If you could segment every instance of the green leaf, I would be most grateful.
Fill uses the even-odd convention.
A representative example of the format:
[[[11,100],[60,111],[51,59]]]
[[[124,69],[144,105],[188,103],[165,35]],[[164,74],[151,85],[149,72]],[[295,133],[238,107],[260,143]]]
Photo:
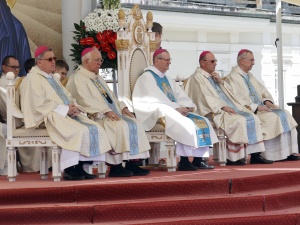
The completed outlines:
[[[77,31],[80,31],[81,30],[81,26],[75,23],[74,22],[74,26]]]

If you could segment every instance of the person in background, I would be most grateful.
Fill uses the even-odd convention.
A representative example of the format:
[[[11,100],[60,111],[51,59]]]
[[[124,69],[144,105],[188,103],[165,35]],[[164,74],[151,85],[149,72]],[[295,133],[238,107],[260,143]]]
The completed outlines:
[[[64,87],[65,85],[66,87],[67,81],[68,83],[68,79],[67,75],[69,70],[69,66],[68,65],[65,61],[61,60],[56,60],[56,64],[55,73],[61,74],[60,75],[60,81]]]
[[[152,32],[155,32],[155,37],[156,49],[160,49],[162,48],[161,45],[161,39],[163,35],[163,27],[161,26],[162,25],[156,22],[153,22]]]

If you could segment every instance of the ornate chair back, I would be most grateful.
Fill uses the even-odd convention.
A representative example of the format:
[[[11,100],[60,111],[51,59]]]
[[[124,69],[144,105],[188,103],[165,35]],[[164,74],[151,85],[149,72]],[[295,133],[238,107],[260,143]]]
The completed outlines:
[[[117,59],[118,63],[118,96],[120,100],[125,102],[129,109],[134,113],[134,108],[132,102],[132,93],[135,83],[139,76],[143,73],[145,68],[152,64],[152,58],[153,54],[156,49],[155,38],[155,33],[151,31],[153,20],[152,12],[147,12],[147,22],[144,21],[142,13],[138,5],[134,5],[129,19],[126,23],[123,10],[120,10],[119,15],[119,23],[120,29],[117,33],[116,45],[118,53]],[[147,132],[147,135],[152,148],[150,155],[149,163],[157,165],[160,151],[160,143],[165,141],[167,150],[166,155],[166,166],[169,171],[175,171],[177,163],[174,147],[174,141],[165,135],[163,124],[157,123],[155,127],[151,131]]]

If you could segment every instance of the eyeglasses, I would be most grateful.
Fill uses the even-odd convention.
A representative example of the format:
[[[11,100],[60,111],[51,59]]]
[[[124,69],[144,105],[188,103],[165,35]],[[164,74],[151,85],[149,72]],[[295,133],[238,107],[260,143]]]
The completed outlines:
[[[159,59],[163,60],[167,62],[171,62],[172,61],[171,57],[170,59],[158,58]]]
[[[255,62],[255,59],[249,59],[247,60],[251,62]],[[247,59],[248,58],[245,58],[243,59]]]
[[[20,66],[15,66],[5,65],[7,66],[13,69],[13,70],[20,69]]]
[[[56,57],[51,57],[47,59],[39,59],[42,60],[48,60],[50,62],[54,61],[52,60],[56,61]]]
[[[103,63],[104,60],[103,59],[96,59],[96,60],[92,60],[92,61],[99,63],[100,62],[100,63]],[[91,60],[91,59],[90,59]]]
[[[202,61],[207,61],[213,64],[213,63],[217,63],[218,60],[204,60]]]

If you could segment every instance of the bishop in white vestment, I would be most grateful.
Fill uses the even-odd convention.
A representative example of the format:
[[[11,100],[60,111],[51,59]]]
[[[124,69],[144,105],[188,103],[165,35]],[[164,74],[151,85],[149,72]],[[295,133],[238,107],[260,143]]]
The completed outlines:
[[[219,74],[215,70],[217,63],[214,54],[209,51],[205,51],[200,54],[199,61],[200,67],[198,67],[192,76],[187,81],[185,87],[185,91],[197,106],[197,113],[203,116],[210,118],[214,123],[216,127],[224,130],[226,136],[227,158],[227,164],[232,165],[245,165],[245,161],[240,159],[246,158],[248,154],[261,152],[265,151],[262,132],[259,118],[242,104],[239,104],[231,92],[230,87],[227,82],[220,78]],[[256,157],[256,163],[272,163],[272,161],[265,160],[258,154],[252,154],[252,164],[255,157]],[[247,150],[245,155],[245,149]]]
[[[107,136],[103,128],[97,123],[87,118],[83,113],[84,109],[78,105],[75,100],[71,95],[61,84],[59,80],[52,76],[55,66],[55,57],[53,51],[46,46],[40,46],[35,52],[36,65],[27,76],[25,85],[22,93],[21,104],[22,110],[24,114],[24,120],[26,129],[34,129],[44,124],[51,139],[62,148],[61,161],[61,170],[65,169],[64,179],[72,180],[91,179],[96,177],[85,172],[82,167],[85,161],[89,161],[98,162],[105,161],[105,153],[111,149]]]
[[[254,76],[250,71],[255,63],[254,57],[252,52],[246,49],[243,49],[238,53],[237,60],[238,65],[233,68],[229,75],[226,76],[226,80],[231,87],[235,95],[238,95],[243,98],[246,105],[250,107],[252,112],[256,113],[261,122],[264,142],[265,146],[265,152],[262,153],[262,156],[267,159],[276,161],[285,159],[292,160],[297,160],[300,158],[292,154],[298,152],[297,135],[296,126],[298,125],[288,111],[280,109],[274,104],[274,101],[271,95],[268,91]]]
[[[164,49],[157,49],[153,56],[153,66],[146,68],[144,73],[138,79],[135,85],[132,96],[134,109],[137,117],[142,123],[146,131],[151,130],[154,126],[159,118],[163,118],[165,122],[165,133],[177,142],[176,147],[176,154],[181,156],[180,162],[178,168],[180,170],[197,170],[198,168],[205,169],[212,169],[213,167],[206,164],[202,157],[209,157],[209,146],[219,141],[216,135],[208,120],[194,113],[196,106],[177,83],[165,74],[168,69],[171,62],[170,56],[168,51]],[[189,163],[188,156],[194,156],[193,163]]]
[[[133,114],[129,111],[124,102],[118,100],[108,86],[103,78],[98,74],[102,61],[102,57],[99,51],[95,48],[85,48],[82,53],[82,64],[70,78],[67,84],[67,88],[80,105],[84,107],[91,119],[103,126],[106,132],[113,151],[106,154],[106,162],[112,165],[111,166],[109,176],[118,177],[122,176],[143,175],[149,174],[149,170],[138,167],[135,162],[129,160],[133,159],[148,158],[150,146],[145,132],[142,125],[136,119]],[[124,169],[122,166],[122,161],[127,161]]]

